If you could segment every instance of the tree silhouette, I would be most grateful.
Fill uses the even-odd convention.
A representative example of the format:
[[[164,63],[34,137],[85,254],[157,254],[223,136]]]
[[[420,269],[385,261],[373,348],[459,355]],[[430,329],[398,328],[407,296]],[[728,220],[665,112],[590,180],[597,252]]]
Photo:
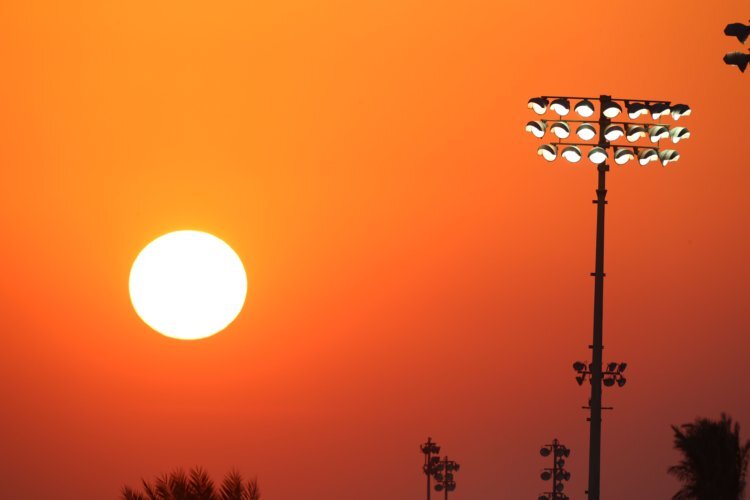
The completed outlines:
[[[732,425],[732,419],[723,413],[718,421],[702,418],[681,426],[672,426],[674,433],[674,447],[684,455],[679,464],[668,468],[669,474],[676,476],[684,485],[671,499],[676,500],[740,500],[743,496],[746,472],[750,449],[750,441],[741,444],[739,433],[739,424]]]
[[[245,482],[240,473],[234,470],[227,474],[218,488],[214,485],[213,481],[203,468],[197,467],[185,473],[182,469],[178,469],[169,474],[157,476],[153,482],[142,480],[143,491],[139,491],[124,485],[121,494],[122,500],[260,500],[260,491],[256,478]]]

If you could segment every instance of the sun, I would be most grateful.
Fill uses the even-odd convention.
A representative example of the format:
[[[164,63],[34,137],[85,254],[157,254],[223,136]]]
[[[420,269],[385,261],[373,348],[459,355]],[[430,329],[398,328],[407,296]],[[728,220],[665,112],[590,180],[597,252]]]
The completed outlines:
[[[162,235],[147,245],[139,254],[132,265],[129,281],[130,298],[134,308],[140,318],[149,326],[163,335],[178,339],[193,340],[211,336],[226,328],[237,316],[243,308],[247,291],[247,279],[244,267],[239,257],[230,246],[220,239],[208,233],[190,230],[183,230]]]

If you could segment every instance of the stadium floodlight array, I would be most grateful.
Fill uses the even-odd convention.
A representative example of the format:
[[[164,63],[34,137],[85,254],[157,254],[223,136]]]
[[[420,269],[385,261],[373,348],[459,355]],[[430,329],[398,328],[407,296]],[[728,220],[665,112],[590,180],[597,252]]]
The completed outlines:
[[[612,159],[616,165],[624,165],[632,160],[637,160],[640,165],[645,166],[657,161],[665,166],[680,159],[680,153],[671,147],[661,147],[662,141],[675,144],[690,137],[690,131],[684,126],[661,122],[662,118],[669,116],[675,122],[691,114],[691,108],[684,104],[673,104],[667,101],[615,99],[603,94],[599,98],[546,96],[531,98],[527,106],[539,115],[556,114],[558,118],[531,120],[524,129],[541,140],[546,134],[552,141],[538,146],[537,153],[549,162],[561,157],[572,163],[580,162],[585,156],[591,163],[600,164]],[[566,119],[572,110],[582,119]],[[590,120],[599,109],[599,119]],[[620,121],[616,118],[626,115],[629,120]],[[568,140],[574,134],[580,142]],[[570,101],[577,101],[572,107]]]
[[[544,445],[540,450],[540,455],[544,457],[552,456],[553,462],[553,467],[543,469],[541,475],[541,479],[545,481],[552,481],[551,491],[539,495],[538,500],[569,500],[569,497],[563,492],[565,487],[564,482],[569,481],[571,474],[564,469],[565,464],[565,460],[570,454],[570,449],[563,445],[555,438],[552,443]]]

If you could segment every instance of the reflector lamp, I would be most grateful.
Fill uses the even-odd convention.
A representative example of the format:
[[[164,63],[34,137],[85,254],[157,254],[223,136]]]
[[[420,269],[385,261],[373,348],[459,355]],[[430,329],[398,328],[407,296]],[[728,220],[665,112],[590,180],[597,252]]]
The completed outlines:
[[[550,161],[554,161],[557,156],[557,146],[550,144],[542,144],[538,149],[538,155],[543,156],[545,160]]]
[[[648,131],[649,137],[652,143],[656,143],[661,139],[669,137],[670,133],[668,127],[661,125],[654,125],[649,127]]]
[[[650,111],[653,119],[656,120],[665,115],[670,114],[670,107],[667,103],[663,102],[658,102],[650,105]]]
[[[688,129],[684,127],[675,127],[670,130],[670,135],[672,142],[676,144],[681,140],[686,139],[690,137],[690,133]]]
[[[572,163],[576,163],[581,160],[582,154],[580,148],[573,146],[567,146],[562,150],[561,156],[567,160]]]
[[[622,165],[635,158],[635,155],[632,149],[628,148],[615,148],[614,160],[617,165]]]
[[[544,98],[538,97],[537,98],[533,98],[528,101],[528,107],[532,109],[536,113],[541,115],[545,113],[548,105],[548,100]]]
[[[576,133],[580,139],[587,141],[593,139],[596,135],[596,129],[592,125],[587,123],[584,123],[577,127]]]
[[[575,111],[582,117],[587,118],[594,114],[594,107],[592,102],[587,99],[585,99],[577,103],[575,107]]]
[[[557,137],[561,139],[567,139],[570,135],[570,127],[565,121],[559,121],[552,124],[550,128],[552,133]]]
[[[635,119],[642,115],[647,114],[649,110],[645,103],[638,102],[632,103],[627,103],[627,107],[628,115],[630,119]]]
[[[677,104],[672,106],[671,111],[671,115],[674,120],[679,120],[680,117],[685,116],[690,116],[691,112],[691,108],[687,105],[683,104]]]
[[[618,124],[610,124],[605,128],[604,137],[609,141],[615,141],[624,135],[625,133],[623,126]]]
[[[663,166],[666,166],[668,163],[673,162],[678,160],[680,156],[676,150],[663,150],[658,153],[659,158],[661,161]]]
[[[608,157],[608,155],[605,149],[601,147],[594,147],[588,152],[588,157],[591,162],[595,164],[600,164],[606,161]]]
[[[616,102],[612,101],[608,101],[603,105],[602,109],[602,113],[608,118],[614,118],[622,112],[622,107]]]
[[[641,138],[647,136],[647,130],[645,126],[637,124],[627,124],[627,130],[626,137],[629,142],[636,142]]]
[[[644,166],[648,164],[649,162],[658,160],[658,155],[655,149],[645,148],[647,149],[642,149],[638,151],[638,157],[640,165]]]
[[[546,123],[537,119],[536,121],[530,121],[526,124],[525,131],[532,133],[535,137],[539,138],[543,137],[546,129]]]
[[[570,110],[570,104],[568,99],[564,98],[560,98],[553,100],[550,106],[551,110],[561,116],[564,116],[568,114]]]

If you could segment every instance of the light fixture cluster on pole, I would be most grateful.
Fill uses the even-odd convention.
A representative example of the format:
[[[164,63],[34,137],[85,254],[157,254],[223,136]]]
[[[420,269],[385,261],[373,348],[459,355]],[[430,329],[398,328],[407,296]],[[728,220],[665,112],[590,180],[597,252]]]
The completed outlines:
[[[570,473],[564,469],[565,464],[565,460],[570,454],[570,450],[562,444],[555,438],[552,443],[543,446],[540,450],[540,454],[544,457],[552,456],[553,460],[553,468],[545,468],[541,474],[541,479],[545,481],[552,480],[552,487],[550,492],[545,492],[538,497],[538,500],[569,500],[569,497],[563,493],[564,487],[564,483],[570,479]]]
[[[623,374],[627,367],[627,363],[616,363],[612,362],[607,364],[607,368],[601,368],[602,380],[603,385],[610,388],[616,384],[620,387],[623,387],[627,381]],[[573,365],[573,369],[577,372],[576,380],[580,386],[587,379],[592,380],[593,367],[591,364],[587,365],[577,360]]]
[[[460,469],[460,465],[446,456],[437,466],[437,470],[434,476],[436,480],[435,490],[439,492],[444,491],[444,498],[448,500],[448,494],[456,489],[456,485],[454,475]]]
[[[423,468],[423,472],[426,476],[427,484],[427,500],[430,500],[432,488],[431,487],[431,478],[435,480],[434,491],[443,492],[446,500],[449,492],[455,491],[456,485],[454,475],[459,469],[460,465],[453,460],[449,460],[447,456],[441,459],[439,455],[440,451],[440,447],[428,437],[427,442],[419,446],[425,457]]]
[[[541,96],[528,100],[528,107],[540,116],[549,111],[558,115],[558,118],[536,120],[526,123],[526,130],[538,138],[544,137],[547,132],[558,141],[541,145],[536,152],[550,162],[560,156],[573,163],[580,161],[585,154],[597,168],[598,181],[594,203],[597,207],[595,270],[592,274],[594,278],[594,311],[592,351],[592,362],[587,366],[579,361],[574,364],[579,385],[588,377],[591,384],[591,394],[587,408],[590,412],[588,500],[600,500],[602,386],[624,385],[626,381],[622,373],[628,365],[611,363],[605,368],[602,361],[603,347],[604,230],[606,199],[606,174],[609,170],[608,160],[620,165],[637,158],[639,163],[644,166],[658,160],[664,166],[680,158],[677,150],[661,148],[661,141],[670,141],[673,145],[690,136],[688,128],[660,122],[663,117],[670,116],[675,121],[691,114],[691,108],[685,104],[673,104],[669,101],[644,99],[615,99],[608,95],[596,97]],[[582,142],[565,142],[575,130],[577,136]],[[564,119],[573,109],[581,119]],[[630,121],[617,121],[620,114],[625,114]]]
[[[661,117],[670,116],[675,121],[691,114],[691,109],[685,104],[672,104],[666,101],[630,100],[615,99],[603,95],[598,98],[588,97],[575,98],[561,97],[537,97],[529,100],[528,107],[541,116],[548,111],[558,115],[557,119],[543,119],[528,121],[525,129],[537,138],[543,138],[548,132],[553,142],[546,143],[539,146],[537,153],[548,161],[554,161],[559,155],[572,163],[578,163],[585,155],[593,164],[600,164],[610,159],[620,166],[636,159],[643,166],[657,160],[664,166],[679,159],[679,153],[670,147],[664,148],[660,147],[662,140],[668,140],[675,144],[690,137],[690,131],[685,127],[661,123]],[[572,109],[583,119],[563,119],[571,112],[571,100],[578,100]],[[631,121],[619,121],[615,119],[624,112]],[[589,120],[599,107],[599,119]],[[573,133],[581,141],[569,141]],[[643,116],[646,120],[636,121]]]
[[[745,53],[737,51],[726,53],[723,59],[726,65],[737,66],[743,74],[745,70],[750,62],[750,53]],[[726,26],[724,31],[725,35],[732,37],[736,37],[740,43],[744,44],[750,35],[750,26],[739,23],[731,23]]]

